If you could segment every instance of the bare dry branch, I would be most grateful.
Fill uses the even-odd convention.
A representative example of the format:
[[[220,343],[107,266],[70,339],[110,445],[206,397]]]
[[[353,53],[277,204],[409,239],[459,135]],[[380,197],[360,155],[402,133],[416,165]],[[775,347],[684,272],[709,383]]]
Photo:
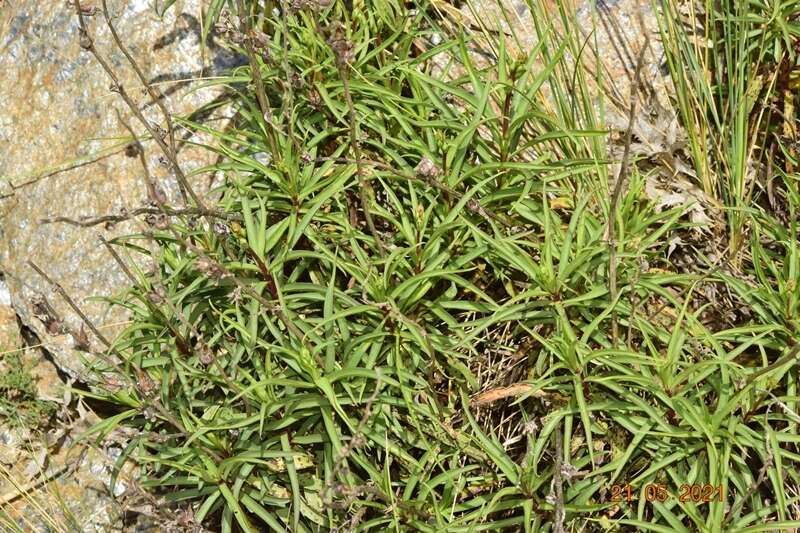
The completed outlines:
[[[90,227],[105,224],[115,224],[130,220],[138,216],[145,215],[165,214],[169,216],[200,216],[232,221],[243,221],[241,215],[202,208],[194,208],[176,209],[166,206],[160,206],[158,207],[141,207],[125,213],[117,215],[105,215],[97,217],[85,217],[77,219],[61,216],[41,219],[40,223],[44,224],[63,223],[75,226],[84,227]]]
[[[113,68],[97,49],[88,29],[85,18],[85,12],[81,5],[80,0],[75,0],[75,6],[80,25],[81,41],[81,46],[95,57],[112,81],[112,90],[118,93],[134,115],[145,128],[161,149],[171,166],[181,188],[182,195],[188,193],[195,204],[200,207],[204,207],[202,200],[194,192],[177,160],[177,154],[167,144],[162,136],[156,129],[144,116],[138,105],[127,92]],[[107,22],[112,30],[112,34],[115,39],[115,43],[120,46],[121,42],[107,16]],[[103,5],[107,15],[104,0]]]
[[[631,85],[629,117],[624,142],[624,151],[610,203],[606,236],[609,249],[609,295],[614,306],[618,295],[617,278],[617,266],[616,216],[623,185],[627,178],[634,123],[636,117],[638,85],[640,81],[640,74],[644,64],[644,58],[649,42],[649,35],[645,32],[645,41],[642,47],[637,61],[635,78],[638,82]],[[616,309],[612,313],[612,346],[617,349],[619,336],[618,319]]]

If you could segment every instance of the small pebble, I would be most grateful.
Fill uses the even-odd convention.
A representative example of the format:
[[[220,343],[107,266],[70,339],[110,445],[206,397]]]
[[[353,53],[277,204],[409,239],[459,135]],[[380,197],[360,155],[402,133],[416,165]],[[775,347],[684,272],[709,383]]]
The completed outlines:
[[[265,166],[269,165],[271,161],[271,155],[265,152],[258,152],[253,154],[253,158],[261,164]]]
[[[127,488],[126,484],[124,482],[118,481],[117,481],[114,486],[113,495],[117,498],[121,496],[126,492]]]

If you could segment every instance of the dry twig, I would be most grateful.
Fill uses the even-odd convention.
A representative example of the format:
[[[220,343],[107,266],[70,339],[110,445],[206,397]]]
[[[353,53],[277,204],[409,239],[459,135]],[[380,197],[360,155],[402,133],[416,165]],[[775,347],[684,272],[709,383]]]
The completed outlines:
[[[91,227],[103,224],[115,224],[133,219],[138,216],[164,214],[168,216],[200,216],[232,221],[241,221],[244,219],[240,215],[202,208],[193,208],[175,209],[162,204],[157,207],[141,207],[119,215],[105,215],[97,217],[83,217],[79,219],[75,219],[61,216],[41,219],[40,223],[44,224],[63,223],[81,227]]]
[[[157,125],[151,123],[146,119],[136,103],[128,93],[110,64],[97,49],[88,29],[85,18],[85,11],[81,5],[80,0],[75,0],[75,6],[80,25],[81,47],[90,52],[95,57],[112,81],[111,90],[119,94],[134,115],[145,128],[158,145],[169,163],[178,181],[182,194],[188,193],[196,206],[203,208],[202,200],[194,192],[177,160],[177,155],[172,146],[167,145],[163,137],[174,134],[163,135],[157,129]],[[144,79],[140,69],[127,50],[113,26],[109,16],[105,0],[103,0],[103,7],[104,15],[116,45],[121,49],[133,66],[148,91],[154,91]],[[171,128],[171,120],[167,126]],[[166,111],[164,106],[161,111]]]
[[[563,455],[563,439],[560,427],[557,427],[555,431],[555,459],[553,480],[554,500],[553,504],[555,508],[553,527],[553,533],[565,533],[564,527],[565,513],[564,505],[563,482],[562,470],[563,462],[562,453]]]
[[[624,150],[610,204],[608,222],[606,233],[606,239],[609,249],[609,294],[612,306],[616,304],[618,294],[617,279],[617,268],[616,215],[623,185],[627,178],[629,161],[633,130],[636,116],[638,86],[640,82],[640,74],[644,64],[644,58],[649,42],[649,35],[645,32],[645,40],[637,61],[635,77],[636,83],[631,83],[630,105],[628,121],[624,142]],[[616,309],[612,313],[612,346],[617,349],[619,336],[618,319]]]

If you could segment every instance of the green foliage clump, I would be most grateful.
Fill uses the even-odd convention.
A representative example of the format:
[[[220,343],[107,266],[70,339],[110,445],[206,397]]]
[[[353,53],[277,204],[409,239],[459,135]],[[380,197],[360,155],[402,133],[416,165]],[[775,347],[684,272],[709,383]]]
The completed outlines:
[[[470,36],[441,27],[434,5],[373,0],[351,10],[342,3],[295,2],[293,12],[249,9],[238,22],[223,15],[218,26],[250,63],[213,83],[227,87],[236,116],[224,131],[183,119],[184,126],[216,136],[222,184],[205,207],[175,212],[143,233],[114,241],[131,254],[153,255],[151,271],[128,267],[137,285],[118,302],[131,312],[134,321],[113,346],[121,366],[97,366],[107,387],[91,394],[120,408],[94,429],[102,435],[121,424],[138,430],[119,462],[133,456],[142,466],[143,485],[161,491],[168,502],[192,502],[197,522],[220,524],[223,531],[290,530],[538,531],[547,524],[582,523],[686,531],[753,526],[769,515],[790,524],[781,474],[797,482],[796,422],[789,411],[770,410],[759,387],[785,379],[785,365],[755,376],[739,357],[755,353],[766,359],[781,351],[789,330],[761,318],[723,329],[702,319],[710,303],[695,295],[712,278],[746,297],[741,278],[712,273],[677,273],[670,268],[670,237],[690,229],[679,208],[659,213],[643,194],[646,176],[634,166],[619,202],[611,202],[606,133],[598,117],[586,69],[573,63],[586,43],[566,9],[559,20],[531,5],[539,43],[525,54],[510,35]],[[645,485],[666,485],[674,495],[687,482],[720,487],[721,500],[645,503]],[[610,499],[615,484],[635,487],[640,503],[623,507]],[[751,489],[764,468],[774,498],[762,498]],[[782,235],[789,256],[797,258],[793,237]],[[758,268],[776,268],[765,251]]]

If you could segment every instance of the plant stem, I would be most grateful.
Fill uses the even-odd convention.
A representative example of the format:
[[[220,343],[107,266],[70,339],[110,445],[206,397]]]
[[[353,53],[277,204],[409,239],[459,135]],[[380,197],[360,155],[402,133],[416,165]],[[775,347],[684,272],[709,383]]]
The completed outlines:
[[[650,39],[645,33],[645,39],[638,57],[634,81],[630,87],[630,105],[627,128],[625,134],[623,155],[611,199],[606,236],[609,249],[609,296],[611,302],[614,306],[618,296],[617,277],[617,267],[616,216],[623,185],[627,179],[633,128],[636,116],[638,86],[640,82],[640,75],[644,62],[644,56]],[[617,311],[612,310],[612,348],[618,348],[619,331]]]
[[[138,106],[127,92],[113,68],[99,52],[96,47],[93,39],[89,34],[81,5],[79,0],[75,0],[75,6],[79,20],[82,39],[81,46],[92,53],[112,81],[112,91],[117,92],[135,116],[142,124],[161,149],[171,166],[181,189],[182,196],[187,192],[196,206],[203,208],[203,203],[193,190],[178,163],[176,153],[167,145],[162,136],[156,129],[144,116]],[[117,44],[127,56],[132,61],[111,24],[104,0],[103,4],[105,17]]]

